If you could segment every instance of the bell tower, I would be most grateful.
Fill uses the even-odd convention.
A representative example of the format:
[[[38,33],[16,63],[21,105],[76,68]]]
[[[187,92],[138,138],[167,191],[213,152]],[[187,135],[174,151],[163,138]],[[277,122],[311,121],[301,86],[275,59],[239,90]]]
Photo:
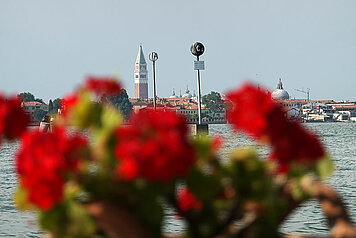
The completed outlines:
[[[135,88],[135,98],[146,99],[148,98],[148,75],[147,66],[142,48],[142,44],[140,42],[137,58],[135,64],[134,76]]]

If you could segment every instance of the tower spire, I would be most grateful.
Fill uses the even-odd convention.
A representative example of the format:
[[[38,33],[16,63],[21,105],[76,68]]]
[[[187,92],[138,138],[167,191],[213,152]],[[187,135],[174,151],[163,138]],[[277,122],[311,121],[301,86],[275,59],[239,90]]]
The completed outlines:
[[[146,99],[148,98],[148,75],[147,66],[142,47],[142,43],[140,43],[138,52],[135,64],[134,76],[135,88],[135,98],[139,98]]]
[[[146,64],[146,63],[142,47],[142,43],[140,43],[139,48],[138,54],[137,55],[136,64]]]

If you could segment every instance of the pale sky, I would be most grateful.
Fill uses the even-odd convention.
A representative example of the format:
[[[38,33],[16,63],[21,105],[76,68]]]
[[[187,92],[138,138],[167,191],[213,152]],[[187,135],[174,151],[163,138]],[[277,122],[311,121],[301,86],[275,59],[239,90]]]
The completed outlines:
[[[84,78],[86,74],[103,75],[117,75],[127,89],[130,97],[133,97],[134,80],[132,75],[140,41],[142,43],[149,71],[149,95],[152,96],[152,67],[147,55],[154,50],[158,53],[156,80],[158,97],[169,97],[174,87],[177,95],[188,87],[192,93],[196,89],[196,73],[193,69],[194,58],[189,51],[191,43],[199,41],[205,45],[206,51],[200,59],[205,61],[205,70],[201,72],[202,94],[217,91],[223,93],[240,85],[246,78],[273,90],[280,78],[292,98],[305,98],[305,94],[294,90],[310,88],[311,99],[356,100],[356,0],[195,0],[181,0],[177,1],[161,0],[137,0],[133,1],[111,0],[0,0],[0,91],[10,94],[27,91],[46,101],[60,97],[72,91]]]

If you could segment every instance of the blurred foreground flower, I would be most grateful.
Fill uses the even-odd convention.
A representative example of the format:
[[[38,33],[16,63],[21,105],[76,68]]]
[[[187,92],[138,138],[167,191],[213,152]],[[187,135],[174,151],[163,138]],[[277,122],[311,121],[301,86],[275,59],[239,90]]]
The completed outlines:
[[[188,188],[183,188],[178,191],[178,203],[180,208],[183,212],[192,211],[198,211],[202,209],[203,203],[196,198]]]
[[[26,191],[29,201],[44,210],[48,210],[61,201],[63,197],[63,185],[70,177],[68,176],[75,174],[78,170],[79,165],[83,157],[83,153],[87,145],[87,141],[83,137],[76,135],[68,135],[63,128],[54,128],[53,132],[46,133],[34,130],[26,133],[22,138],[21,143],[21,147],[16,157],[17,172],[19,176],[20,186]]]
[[[119,84],[117,80],[111,77],[103,77],[91,76],[87,76],[84,88],[90,91],[95,93],[98,97],[109,96],[115,94],[119,94],[121,89],[121,85]]]
[[[24,111],[21,106],[21,101],[19,98],[15,97],[6,98],[0,94],[0,143],[1,141],[1,136],[9,140],[13,140],[21,136],[25,130],[29,122],[29,117]]]
[[[232,108],[228,112],[228,119],[237,130],[244,131],[255,139],[261,142],[266,142],[272,145],[272,153],[269,157],[279,163],[279,172],[288,172],[290,163],[296,163],[300,165],[309,166],[313,165],[315,161],[324,158],[326,154],[324,149],[316,135],[305,129],[296,121],[288,119],[284,108],[279,104],[273,101],[270,93],[266,90],[251,84],[245,84],[238,90],[230,92],[226,97],[232,102]]]
[[[115,149],[115,153],[116,157],[119,162],[117,171],[121,177],[127,180],[132,180],[139,177],[144,178],[150,181],[169,182],[174,178],[186,176],[193,164],[195,159],[194,149],[188,134],[188,129],[184,117],[175,113],[170,111],[141,111],[131,117],[128,126],[119,127],[116,131],[116,135],[118,142]]]

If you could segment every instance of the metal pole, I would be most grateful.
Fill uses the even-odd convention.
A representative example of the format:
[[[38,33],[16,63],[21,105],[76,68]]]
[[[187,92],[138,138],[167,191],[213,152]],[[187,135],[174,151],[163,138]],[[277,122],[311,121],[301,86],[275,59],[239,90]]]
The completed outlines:
[[[155,61],[153,61],[153,86],[154,96],[153,94],[154,99],[153,100],[154,110],[156,110],[156,92],[155,77]]]
[[[200,125],[202,124],[201,111],[201,98],[200,79],[200,69],[202,70],[204,69],[204,65],[198,65],[200,64],[199,60],[199,56],[203,54],[205,49],[203,44],[199,42],[196,42],[192,44],[190,50],[193,55],[197,57],[197,60],[195,70],[197,70],[197,82],[198,100],[198,125]],[[204,63],[203,61],[200,63]]]
[[[156,62],[158,58],[158,54],[155,52],[151,52],[149,55],[149,59],[152,61],[153,65],[153,102],[154,110],[156,110],[156,97],[157,99],[156,92],[155,71],[155,60]]]
[[[197,73],[197,81],[198,97],[198,124],[201,124],[201,96],[200,81],[200,71],[198,68]],[[197,61],[199,61],[199,56],[197,56]]]

